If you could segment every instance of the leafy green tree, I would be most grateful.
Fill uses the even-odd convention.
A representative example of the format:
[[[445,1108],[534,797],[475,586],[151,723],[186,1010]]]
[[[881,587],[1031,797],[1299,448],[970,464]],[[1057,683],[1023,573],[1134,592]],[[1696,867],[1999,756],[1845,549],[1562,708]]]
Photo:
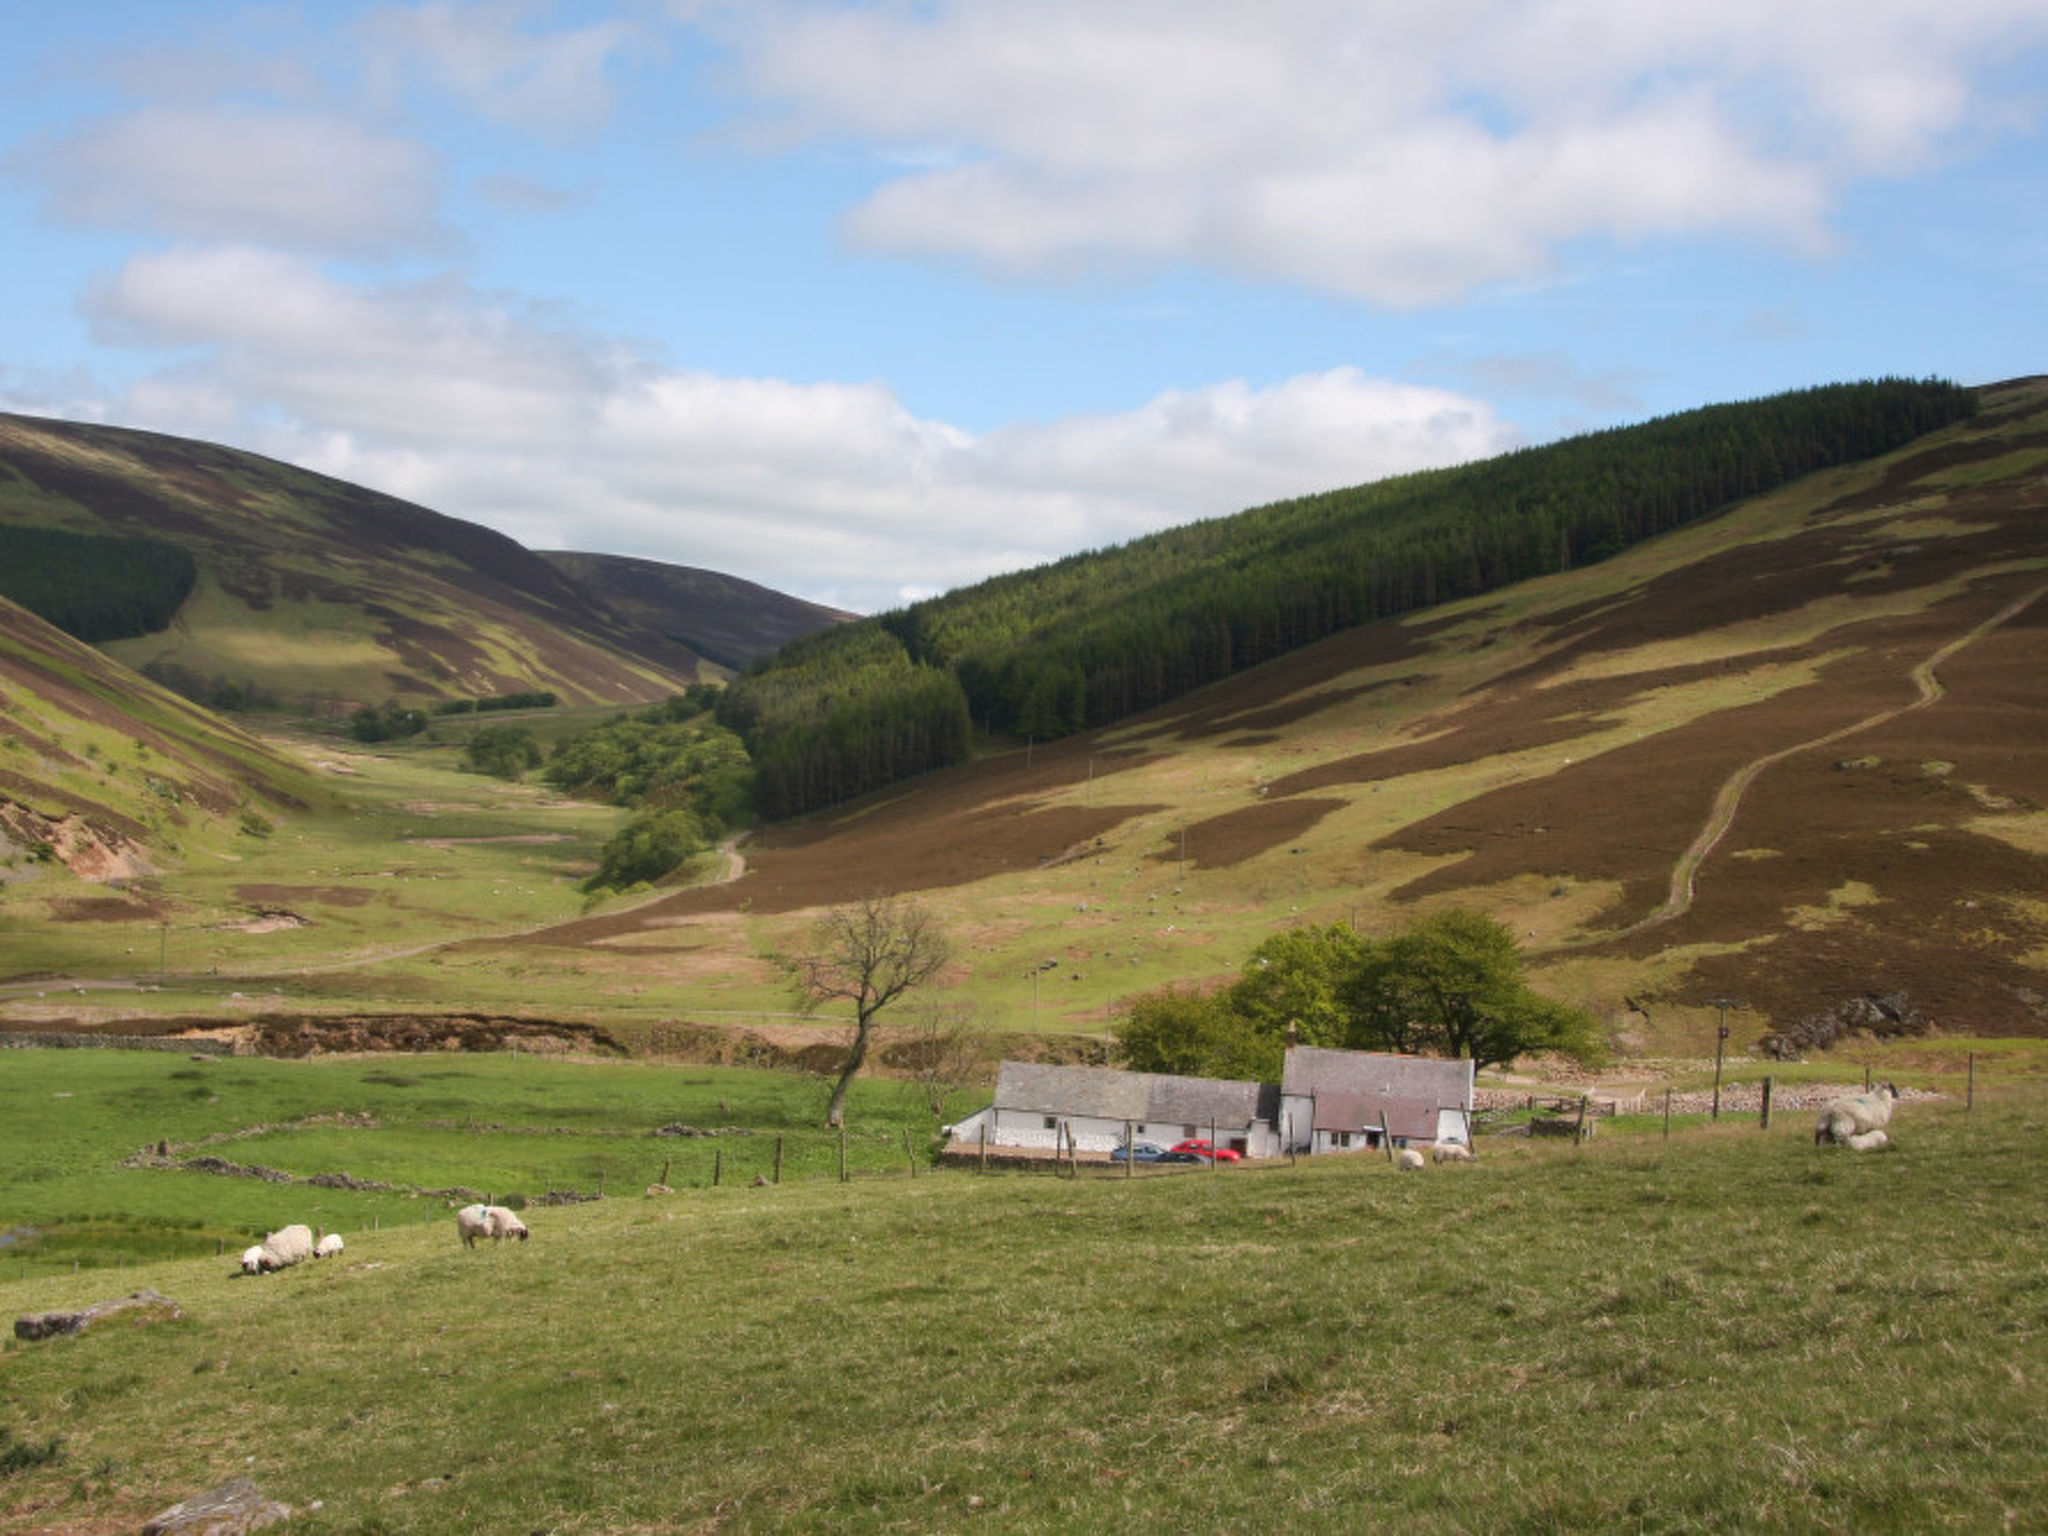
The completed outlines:
[[[1231,1007],[1260,1033],[1284,1041],[1291,1027],[1304,1045],[1344,1046],[1352,1035],[1357,984],[1368,950],[1366,942],[1344,924],[1294,927],[1270,936],[1255,949],[1227,996]]]
[[[463,759],[470,770],[510,780],[519,780],[528,770],[541,766],[545,753],[531,728],[521,725],[507,724],[485,727],[474,732],[464,747]]]
[[[1126,1067],[1138,1071],[1233,1080],[1272,1081],[1278,1078],[1285,1051],[1284,1037],[1261,1029],[1237,1010],[1229,994],[1168,987],[1137,997],[1114,1027],[1118,1057]]]
[[[634,818],[606,843],[600,855],[600,867],[587,883],[587,890],[622,889],[640,883],[651,883],[669,875],[712,842],[699,818],[689,810],[671,809],[643,814]]]
[[[1496,920],[1462,909],[1447,909],[1424,918],[1368,951],[1354,993],[1355,1047],[1472,1058],[1478,1066],[1502,1065],[1529,1051],[1559,1051],[1591,1064],[1604,1058],[1605,1048],[1597,1021],[1582,1011],[1551,1001],[1531,990],[1523,976],[1520,952],[1510,931]]]

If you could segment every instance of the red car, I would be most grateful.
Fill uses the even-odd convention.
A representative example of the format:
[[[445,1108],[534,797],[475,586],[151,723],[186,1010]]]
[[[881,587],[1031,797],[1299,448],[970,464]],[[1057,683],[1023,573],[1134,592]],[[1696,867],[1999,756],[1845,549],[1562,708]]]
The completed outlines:
[[[1171,1150],[1182,1153],[1191,1153],[1206,1159],[1222,1162],[1241,1162],[1241,1154],[1232,1148],[1214,1148],[1209,1141],[1204,1139],[1189,1139],[1178,1142]]]

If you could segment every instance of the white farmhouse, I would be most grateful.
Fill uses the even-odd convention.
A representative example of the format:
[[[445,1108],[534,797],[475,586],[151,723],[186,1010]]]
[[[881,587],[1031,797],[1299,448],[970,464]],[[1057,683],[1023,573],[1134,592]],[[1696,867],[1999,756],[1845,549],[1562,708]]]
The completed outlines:
[[[1386,1140],[1400,1146],[1450,1142],[1470,1144],[1475,1068],[1470,1059],[1441,1059],[1312,1047],[1291,1047],[1285,1055],[1280,1091],[1278,1128],[1282,1150],[1312,1153],[1382,1146]]]
[[[988,1146],[1107,1153],[1130,1138],[1168,1146],[1185,1139],[1205,1139],[1249,1157],[1276,1156],[1281,1149],[1275,1118],[1279,1100],[1276,1085],[1129,1072],[1107,1068],[1052,1066],[1006,1061],[1000,1065],[993,1105],[954,1125],[952,1135],[957,1142],[978,1142],[985,1126]]]

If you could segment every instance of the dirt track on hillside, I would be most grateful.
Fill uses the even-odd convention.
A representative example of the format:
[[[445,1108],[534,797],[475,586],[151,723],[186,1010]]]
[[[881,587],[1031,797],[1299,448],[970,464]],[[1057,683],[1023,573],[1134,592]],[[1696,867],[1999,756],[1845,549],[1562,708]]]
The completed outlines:
[[[2026,819],[2048,805],[2048,605],[2024,600],[2041,588],[2048,475],[1947,492],[1930,535],[1903,539],[1871,509],[1912,495],[1915,477],[1971,462],[1970,441],[1908,460],[1882,486],[1844,497],[1790,538],[1741,546],[1578,612],[1545,615],[1540,633],[1495,638],[1529,659],[1393,744],[1273,779],[1261,801],[1189,827],[1199,869],[1222,869],[1282,850],[1375,781],[1568,742],[1649,689],[1743,675],[1764,660],[1813,669],[1814,680],[1705,717],[1450,806],[1358,850],[1415,852],[1450,861],[1394,893],[1401,902],[1438,901],[1528,875],[1613,886],[1622,894],[1577,940],[1581,953],[1644,956],[1679,945],[1699,951],[1677,1001],[1734,994],[1762,1017],[1794,1018],[1860,993],[1903,990],[1942,1027],[2048,1034],[2048,981],[2035,958],[2048,951],[2048,839]],[[794,913],[875,894],[942,890],[1068,858],[1165,807],[1119,793],[1119,774],[1145,758],[1081,738],[927,777],[886,802],[762,834],[750,844],[745,878],[548,930],[526,942],[580,947],[715,913]],[[1148,719],[1149,732],[1258,750],[1313,713],[1358,699],[1365,690],[1330,680],[1368,663],[1396,671],[1373,688],[1397,696],[1406,660],[1422,665],[1431,625],[1375,625],[1303,652]],[[1870,616],[1777,651],[1610,677],[1569,675],[1573,665],[1837,601],[1848,591]],[[1748,773],[1737,801],[1689,870],[1688,849],[1713,825],[1718,794]],[[1652,927],[1638,926],[1669,900],[1677,870],[1692,895]],[[1915,678],[1939,654],[1931,695]]]

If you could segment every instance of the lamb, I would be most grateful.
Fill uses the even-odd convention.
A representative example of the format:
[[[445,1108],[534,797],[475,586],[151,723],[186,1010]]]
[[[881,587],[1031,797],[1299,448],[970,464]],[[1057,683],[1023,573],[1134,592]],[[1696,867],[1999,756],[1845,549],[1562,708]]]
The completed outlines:
[[[487,1236],[495,1243],[509,1237],[524,1242],[530,1237],[529,1230],[516,1214],[507,1207],[475,1204],[463,1208],[456,1213],[459,1234],[465,1247],[473,1248],[477,1238]]]
[[[1397,1168],[1402,1171],[1422,1170],[1426,1165],[1425,1158],[1419,1150],[1411,1147],[1404,1147],[1397,1152],[1396,1161]]]
[[[1814,1138],[1816,1145],[1833,1144],[1849,1144],[1853,1136],[1883,1130],[1888,1124],[1898,1092],[1894,1085],[1888,1083],[1871,1092],[1835,1098],[1824,1105],[1817,1119]]]
[[[1432,1149],[1432,1157],[1437,1163],[1454,1162],[1472,1162],[1476,1159],[1470,1147],[1460,1142],[1438,1142]]]
[[[1845,1138],[1844,1144],[1852,1149],[1860,1152],[1881,1150],[1889,1144],[1888,1133],[1882,1129],[1873,1129],[1869,1131],[1854,1133]]]
[[[319,1259],[338,1256],[345,1250],[342,1236],[338,1233],[327,1233],[319,1238],[314,1246],[312,1258]]]
[[[272,1272],[301,1263],[313,1256],[314,1240],[312,1229],[304,1224],[292,1224],[268,1235],[260,1246],[252,1251],[256,1254],[258,1272]],[[244,1253],[244,1268],[248,1267],[249,1255]]]
[[[260,1244],[250,1246],[241,1255],[240,1266],[243,1273],[252,1275],[260,1272],[263,1249]]]

